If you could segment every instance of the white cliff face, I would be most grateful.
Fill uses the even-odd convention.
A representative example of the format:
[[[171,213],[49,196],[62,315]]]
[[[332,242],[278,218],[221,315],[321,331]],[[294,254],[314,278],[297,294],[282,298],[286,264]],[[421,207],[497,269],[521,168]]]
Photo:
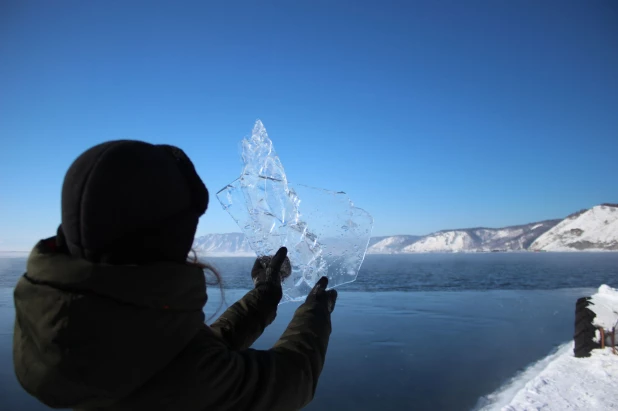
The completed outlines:
[[[550,230],[542,235],[530,246],[530,250],[557,251],[618,251],[618,206],[612,205],[599,205],[581,213],[577,213],[566,218]]]
[[[470,234],[465,231],[455,230],[435,233],[425,237],[410,245],[405,247],[402,251],[405,253],[426,252],[456,252],[472,250],[476,248],[475,241]]]
[[[377,242],[369,247],[367,251],[368,254],[386,254],[399,253],[405,247],[413,243],[422,237],[421,236],[403,235],[398,236],[386,237]]]
[[[550,220],[541,222],[528,224],[521,226],[516,226],[499,229],[479,229],[473,231],[482,241],[479,251],[503,250],[508,251],[515,251],[526,250],[534,240],[557,224],[559,220]]]

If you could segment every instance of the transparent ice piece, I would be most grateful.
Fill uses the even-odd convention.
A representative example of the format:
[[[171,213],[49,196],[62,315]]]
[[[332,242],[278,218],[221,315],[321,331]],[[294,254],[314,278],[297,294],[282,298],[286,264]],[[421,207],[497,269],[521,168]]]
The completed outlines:
[[[356,208],[344,192],[336,192],[288,182],[283,166],[262,123],[258,120],[255,125],[250,139],[243,139],[242,146],[243,171],[240,177],[217,193],[217,197],[225,210],[231,215],[247,238],[250,245],[257,255],[272,255],[282,246],[287,246],[293,272],[283,283],[284,301],[294,301],[303,300],[321,276],[329,277],[329,288],[354,281],[362,264],[368,245],[373,224],[372,216],[363,209]]]

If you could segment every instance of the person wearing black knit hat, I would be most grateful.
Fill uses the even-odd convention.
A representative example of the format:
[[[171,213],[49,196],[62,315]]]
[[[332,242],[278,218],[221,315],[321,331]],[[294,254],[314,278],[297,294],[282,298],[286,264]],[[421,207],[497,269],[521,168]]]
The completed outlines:
[[[203,308],[207,300],[204,270],[211,267],[188,259],[200,216],[208,210],[209,193],[186,154],[177,147],[121,139],[97,145],[80,155],[67,171],[62,189],[62,218],[56,236],[38,242],[28,258],[27,271],[15,286],[14,299],[16,312],[13,351],[15,374],[24,389],[49,407],[94,410],[298,410],[312,400],[325,359],[331,328],[331,316],[337,295],[335,290],[326,291],[328,280],[323,276],[297,311],[284,334],[270,350],[260,351],[249,348],[274,319],[282,296],[281,281],[291,274],[291,266],[284,246],[273,256],[258,256],[250,273],[255,287],[227,310],[210,326],[206,326]]]

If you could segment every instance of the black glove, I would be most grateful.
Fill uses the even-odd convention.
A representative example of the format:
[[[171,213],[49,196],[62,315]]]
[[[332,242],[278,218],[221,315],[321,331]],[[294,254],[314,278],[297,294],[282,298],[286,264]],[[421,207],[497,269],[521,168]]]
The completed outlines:
[[[258,257],[255,262],[251,274],[255,288],[266,289],[272,288],[282,295],[281,282],[290,275],[292,270],[290,261],[287,255],[287,247],[281,247],[274,256],[266,256]]]
[[[321,277],[307,297],[306,300],[306,304],[316,303],[319,304],[324,304],[330,314],[334,310],[338,292],[334,289],[332,289],[327,291],[326,288],[328,284],[328,277]]]

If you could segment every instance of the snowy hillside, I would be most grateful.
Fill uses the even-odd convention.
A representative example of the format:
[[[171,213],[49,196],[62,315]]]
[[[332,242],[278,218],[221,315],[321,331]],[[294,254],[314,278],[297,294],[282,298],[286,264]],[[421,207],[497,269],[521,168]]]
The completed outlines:
[[[532,250],[555,251],[586,251],[609,250],[618,251],[618,206],[609,204],[596,206],[583,212],[576,213],[566,218],[534,241],[530,248]]]
[[[368,254],[389,254],[401,252],[402,249],[418,240],[423,237],[419,236],[407,235],[397,235],[399,236],[386,237],[382,237],[377,241],[372,244],[372,241],[370,241],[370,246],[367,251]]]
[[[385,239],[391,237],[389,236],[379,236],[375,237],[371,237],[369,241],[368,246],[369,248]]]
[[[412,244],[402,249],[402,252],[406,253],[423,252],[451,252],[466,251],[476,249],[480,244],[477,243],[468,232],[460,230],[439,232],[427,236]]]
[[[218,256],[256,256],[246,240],[243,233],[229,233],[227,234],[209,234],[195,238],[193,248],[198,255],[215,257]]]
[[[400,251],[404,253],[429,252],[454,252],[487,251],[497,250],[504,251],[514,251],[525,250],[538,237],[554,226],[560,220],[551,220],[523,225],[495,229],[489,228],[478,228],[441,231],[428,235],[405,247]]]

